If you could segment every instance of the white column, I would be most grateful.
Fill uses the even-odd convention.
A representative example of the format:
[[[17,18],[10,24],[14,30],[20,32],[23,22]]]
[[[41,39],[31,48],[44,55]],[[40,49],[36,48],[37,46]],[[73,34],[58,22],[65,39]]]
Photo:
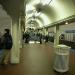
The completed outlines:
[[[57,46],[59,43],[59,35],[60,37],[59,25],[57,25],[56,27],[55,25],[54,32],[54,46]]]
[[[48,30],[46,29],[44,29],[45,36],[46,35],[48,34]]]
[[[22,48],[22,31],[21,22],[21,18],[19,18],[19,48]]]
[[[20,23],[21,33],[21,39],[22,47],[24,47],[24,40],[22,38],[23,38],[23,34],[25,31],[25,16],[23,14],[20,18]]]
[[[19,20],[12,20],[12,24],[11,28],[12,32],[11,30],[12,33],[13,45],[11,52],[11,63],[15,64],[20,62],[20,54],[19,41]]]

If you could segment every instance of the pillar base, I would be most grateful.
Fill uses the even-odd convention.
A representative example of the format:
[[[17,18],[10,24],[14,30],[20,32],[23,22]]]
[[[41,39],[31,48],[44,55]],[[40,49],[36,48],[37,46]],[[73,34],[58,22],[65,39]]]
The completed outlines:
[[[12,59],[11,62],[11,64],[17,64],[21,62],[17,59]]]

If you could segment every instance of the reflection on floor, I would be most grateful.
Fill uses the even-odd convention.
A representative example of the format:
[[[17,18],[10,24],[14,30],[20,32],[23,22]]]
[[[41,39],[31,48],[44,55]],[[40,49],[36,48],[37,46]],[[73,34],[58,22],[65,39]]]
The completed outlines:
[[[21,60],[20,64],[17,64],[13,65],[15,64],[4,66],[0,66],[0,75],[75,75],[75,53],[72,52],[70,55],[70,68],[69,72],[65,73],[58,73],[53,70],[53,54],[54,56],[53,51],[54,50],[52,46],[48,44],[25,44],[24,48],[22,49],[21,50]]]

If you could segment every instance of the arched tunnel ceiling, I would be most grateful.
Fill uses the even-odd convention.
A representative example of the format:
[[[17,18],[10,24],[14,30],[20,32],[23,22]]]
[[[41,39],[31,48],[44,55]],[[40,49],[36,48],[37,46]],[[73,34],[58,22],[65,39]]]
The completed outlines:
[[[37,21],[30,21],[32,20],[28,21],[29,22],[25,25],[27,25],[26,28],[33,28],[31,27],[39,28],[39,25]]]
[[[29,21],[33,20],[34,21],[38,22],[38,26],[41,27],[45,24],[44,23],[42,19],[43,18],[38,17],[37,16],[34,20],[33,17],[29,17],[27,18],[26,19],[26,24],[30,22]]]
[[[44,5],[43,4],[46,0],[44,1],[42,0],[27,0],[26,6],[26,14],[29,15],[34,13],[34,10],[38,11],[37,10],[39,9],[41,14],[39,15],[37,19],[40,19],[38,20],[42,21],[42,26],[46,26],[52,24],[54,22],[56,22],[63,19],[73,15],[75,15],[75,0],[52,0],[51,3]],[[29,5],[30,5],[30,10],[27,6]],[[28,17],[27,17],[27,18],[31,19]],[[50,1],[48,0],[46,1]],[[29,12],[29,13],[28,14],[28,12]]]
[[[42,14],[38,15],[38,18],[37,19],[42,23],[42,27],[43,26],[51,25],[53,23],[68,17],[74,15],[75,15],[75,0],[51,0],[51,3],[49,3],[45,5],[43,5],[45,1],[46,2],[50,0],[48,0],[0,0],[0,3],[7,12],[7,14],[11,15],[12,16],[16,17],[20,16],[20,13],[25,10],[24,9],[26,7],[26,10],[26,14],[27,14],[26,18],[28,18],[28,15],[34,13],[33,12],[33,9],[30,7],[35,7],[33,8],[41,13]],[[32,5],[28,8],[30,8],[30,10],[27,8],[26,5]],[[24,8],[24,1],[25,1],[26,6],[25,6]],[[28,14],[29,10],[30,12],[29,14]],[[25,15],[24,12],[23,14]]]

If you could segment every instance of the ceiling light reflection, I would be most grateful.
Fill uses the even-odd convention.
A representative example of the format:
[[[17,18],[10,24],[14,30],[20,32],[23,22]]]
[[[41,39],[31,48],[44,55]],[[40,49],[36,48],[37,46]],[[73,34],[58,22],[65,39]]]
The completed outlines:
[[[53,0],[41,0],[41,2],[43,5],[47,5],[51,3],[50,2]]]

